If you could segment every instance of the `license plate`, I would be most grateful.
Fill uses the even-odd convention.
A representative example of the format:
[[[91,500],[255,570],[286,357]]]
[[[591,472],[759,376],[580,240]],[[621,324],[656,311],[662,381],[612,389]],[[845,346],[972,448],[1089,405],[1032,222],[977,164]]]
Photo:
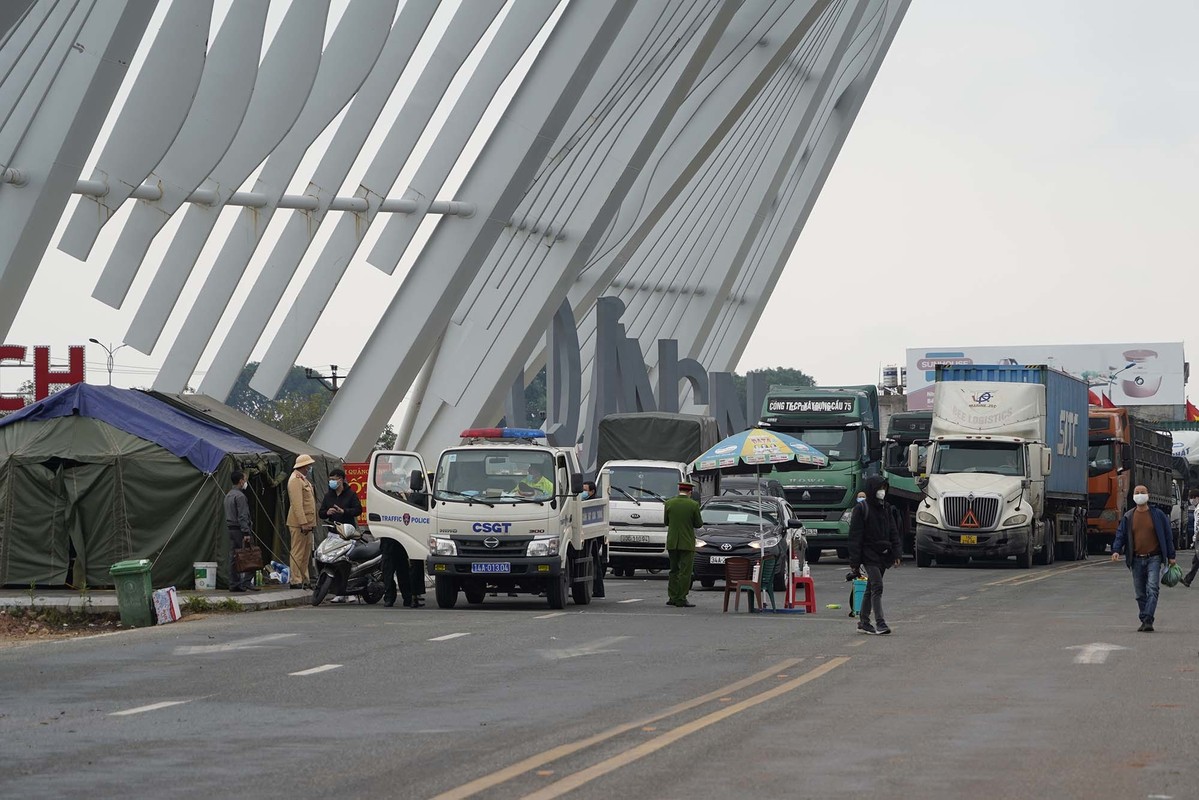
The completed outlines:
[[[963,534],[960,538],[960,543],[972,545],[977,544],[977,535],[971,535]]]
[[[508,562],[471,562],[471,573],[511,573],[511,564]]]
[[[650,535],[643,535],[625,534],[621,536],[621,542],[636,542],[647,543],[651,541]]]
[[[722,564],[726,563],[727,556],[719,555],[715,555],[710,557],[710,563],[714,565]]]

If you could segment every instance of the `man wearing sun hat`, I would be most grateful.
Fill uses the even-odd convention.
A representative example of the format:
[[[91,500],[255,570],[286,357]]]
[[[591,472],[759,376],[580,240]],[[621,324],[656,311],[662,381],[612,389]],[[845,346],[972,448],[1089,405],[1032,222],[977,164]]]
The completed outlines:
[[[286,522],[290,533],[290,588],[310,588],[309,567],[312,552],[313,534],[317,519],[314,491],[309,477],[314,458],[307,454],[301,454],[296,459],[287,487],[289,508]]]
[[[687,599],[692,579],[696,542],[696,528],[702,526],[700,504],[691,497],[693,485],[689,482],[679,482],[678,495],[667,500],[664,505],[664,519],[668,527],[667,548],[670,566],[668,584],[668,605],[686,608],[695,607]]]

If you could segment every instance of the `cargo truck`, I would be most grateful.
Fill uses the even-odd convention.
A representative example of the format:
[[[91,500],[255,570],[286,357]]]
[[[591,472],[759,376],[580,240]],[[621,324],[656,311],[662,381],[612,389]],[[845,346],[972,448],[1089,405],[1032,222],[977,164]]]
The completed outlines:
[[[601,565],[605,538],[609,527],[606,482],[600,477],[598,498],[580,500],[583,478],[574,449],[545,446],[545,433],[535,429],[482,428],[463,431],[461,444],[442,451],[433,473],[427,474],[423,458],[415,452],[379,451],[372,454],[367,492],[371,530],[376,536],[396,539],[411,559],[424,557],[427,573],[434,577],[437,606],[452,609],[462,593],[471,605],[481,604],[489,592],[544,594],[551,609],[564,608],[568,595],[579,606],[604,595]]]
[[[916,558],[918,567],[947,562],[1014,557],[1021,568],[1030,568],[1034,562],[1050,563],[1059,555],[1072,560],[1086,557],[1087,455],[1086,427],[1088,416],[1087,386],[1082,380],[1044,366],[992,365],[941,366],[936,369],[932,425],[924,465],[927,495],[917,511]],[[909,446],[909,468],[914,474],[920,470],[918,444]]]
[[[1174,480],[1172,458],[1173,437],[1162,433],[1130,415],[1127,407],[1103,408],[1091,406],[1089,412],[1088,447],[1088,490],[1087,545],[1089,553],[1098,554],[1110,550],[1120,519],[1128,509],[1133,507],[1132,495],[1134,486],[1143,484],[1149,489],[1149,503],[1171,516],[1174,503]]]
[[[597,435],[597,460],[610,485],[610,528],[605,562],[617,576],[632,576],[637,569],[666,569],[670,566],[665,544],[667,531],[664,520],[664,501],[678,493],[678,482],[685,480],[694,481],[701,497],[715,495],[719,476],[693,476],[690,463],[719,441],[718,423],[712,416],[659,412],[608,414],[599,423]]]
[[[770,474],[783,485],[785,495],[796,517],[803,522],[807,543],[807,561],[817,563],[824,549],[835,549],[839,558],[847,558],[849,519],[857,492],[864,489],[866,476],[881,474],[881,440],[878,426],[879,412],[877,388],[872,385],[837,387],[772,387],[765,399],[759,427],[787,434],[800,439],[829,457],[829,464],[825,468],[795,472],[775,471]]]
[[[919,463],[924,464],[924,455],[929,441],[932,418],[932,411],[905,411],[895,413],[889,418],[883,449],[883,470],[890,486],[889,499],[898,510],[905,556],[914,554],[916,515],[919,504],[924,500],[924,494],[918,483],[919,475],[911,473],[908,468],[908,449],[913,444],[917,444],[919,449]]]

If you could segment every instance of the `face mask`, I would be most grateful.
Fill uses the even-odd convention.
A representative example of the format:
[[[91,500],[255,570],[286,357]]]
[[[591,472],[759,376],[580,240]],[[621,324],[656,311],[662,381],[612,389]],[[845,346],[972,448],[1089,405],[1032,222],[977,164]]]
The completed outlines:
[[[335,490],[339,487],[339,481],[332,479],[328,481],[329,488]]]
[[[865,502],[867,498],[863,495],[860,495],[856,497],[856,502],[859,503]]]
[[[1139,506],[1143,506],[1147,504],[1149,498],[1147,494],[1134,494],[1133,499],[1135,503]]]
[[[875,496],[880,501],[884,500],[886,496],[886,491],[881,489],[876,491]]]

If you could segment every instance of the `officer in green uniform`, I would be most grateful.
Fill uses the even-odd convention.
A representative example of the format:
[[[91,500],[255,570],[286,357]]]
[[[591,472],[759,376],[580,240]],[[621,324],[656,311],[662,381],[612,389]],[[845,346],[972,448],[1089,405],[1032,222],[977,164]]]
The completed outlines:
[[[692,484],[681,481],[678,485],[679,494],[664,503],[664,516],[668,529],[666,546],[669,558],[668,605],[688,608],[696,606],[686,600],[691,585],[694,561],[696,537],[696,528],[702,526],[700,506],[691,496]]]

